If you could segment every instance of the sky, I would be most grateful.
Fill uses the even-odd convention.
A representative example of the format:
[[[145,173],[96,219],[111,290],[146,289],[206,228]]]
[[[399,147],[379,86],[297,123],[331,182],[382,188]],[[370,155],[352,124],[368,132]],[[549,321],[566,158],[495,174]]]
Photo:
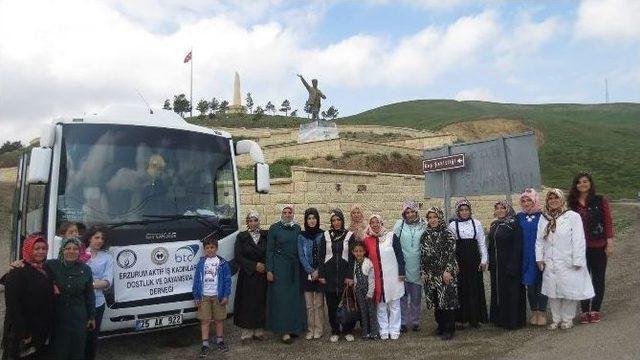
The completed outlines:
[[[525,103],[605,103],[605,78],[608,83],[610,102],[639,102],[640,93],[640,0],[527,1],[469,0],[97,0],[0,0],[0,143],[9,140],[27,141],[39,135],[41,125],[59,117],[77,117],[100,112],[111,105],[130,104],[160,108],[165,99],[184,92],[189,97],[190,64],[182,63],[186,54],[193,49],[193,102],[204,99],[232,100],[234,72],[239,71],[243,95],[250,91],[256,105],[279,104],[286,98],[301,114],[307,94],[295,74],[319,79],[319,88],[328,96],[322,107],[335,106],[343,117],[387,104],[414,99],[446,99]]]

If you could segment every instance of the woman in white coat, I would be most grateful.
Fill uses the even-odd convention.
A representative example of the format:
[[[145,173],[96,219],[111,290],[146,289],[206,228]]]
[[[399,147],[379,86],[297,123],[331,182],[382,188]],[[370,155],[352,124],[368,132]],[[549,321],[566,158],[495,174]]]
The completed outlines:
[[[552,316],[552,322],[549,326],[550,331],[558,328],[567,329],[573,327],[573,318],[575,317],[577,305],[580,300],[589,299],[594,296],[594,289],[586,266],[585,243],[585,237],[581,218],[579,214],[567,209],[563,192],[558,189],[553,189],[546,194],[545,211],[539,221],[536,244],[536,259],[539,269],[543,272],[542,293],[548,297]]]

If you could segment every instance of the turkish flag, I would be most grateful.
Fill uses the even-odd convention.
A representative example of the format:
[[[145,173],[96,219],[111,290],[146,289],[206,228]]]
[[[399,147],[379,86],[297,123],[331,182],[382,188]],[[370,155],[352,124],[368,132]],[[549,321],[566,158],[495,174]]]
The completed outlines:
[[[185,56],[184,61],[184,63],[188,63],[192,58],[192,53],[191,51]]]

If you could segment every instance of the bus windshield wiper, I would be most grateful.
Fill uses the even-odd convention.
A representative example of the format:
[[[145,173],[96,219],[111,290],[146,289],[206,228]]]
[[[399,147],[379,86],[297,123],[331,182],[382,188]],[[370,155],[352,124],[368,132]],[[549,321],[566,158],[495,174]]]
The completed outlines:
[[[157,223],[169,222],[177,220],[188,219],[194,219],[201,224],[213,230],[215,230],[219,228],[218,220],[217,216],[206,216],[194,214],[186,214],[164,215],[143,214],[143,217],[151,218],[153,219],[146,219],[133,221],[129,221],[107,224],[111,229],[123,226],[130,225],[145,225]]]

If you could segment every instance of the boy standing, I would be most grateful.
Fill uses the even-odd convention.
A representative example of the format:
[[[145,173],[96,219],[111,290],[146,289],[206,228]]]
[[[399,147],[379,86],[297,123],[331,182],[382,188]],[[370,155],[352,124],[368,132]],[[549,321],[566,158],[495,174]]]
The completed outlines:
[[[219,350],[226,353],[229,349],[223,340],[223,322],[226,318],[226,306],[231,290],[231,271],[228,262],[221,257],[217,256],[218,244],[217,240],[211,237],[206,237],[203,242],[205,256],[201,258],[196,267],[193,286],[193,294],[198,310],[197,316],[201,324],[201,332],[202,344],[200,357],[206,357],[209,351],[209,337],[210,325],[212,318],[215,324],[216,337],[215,341]]]

